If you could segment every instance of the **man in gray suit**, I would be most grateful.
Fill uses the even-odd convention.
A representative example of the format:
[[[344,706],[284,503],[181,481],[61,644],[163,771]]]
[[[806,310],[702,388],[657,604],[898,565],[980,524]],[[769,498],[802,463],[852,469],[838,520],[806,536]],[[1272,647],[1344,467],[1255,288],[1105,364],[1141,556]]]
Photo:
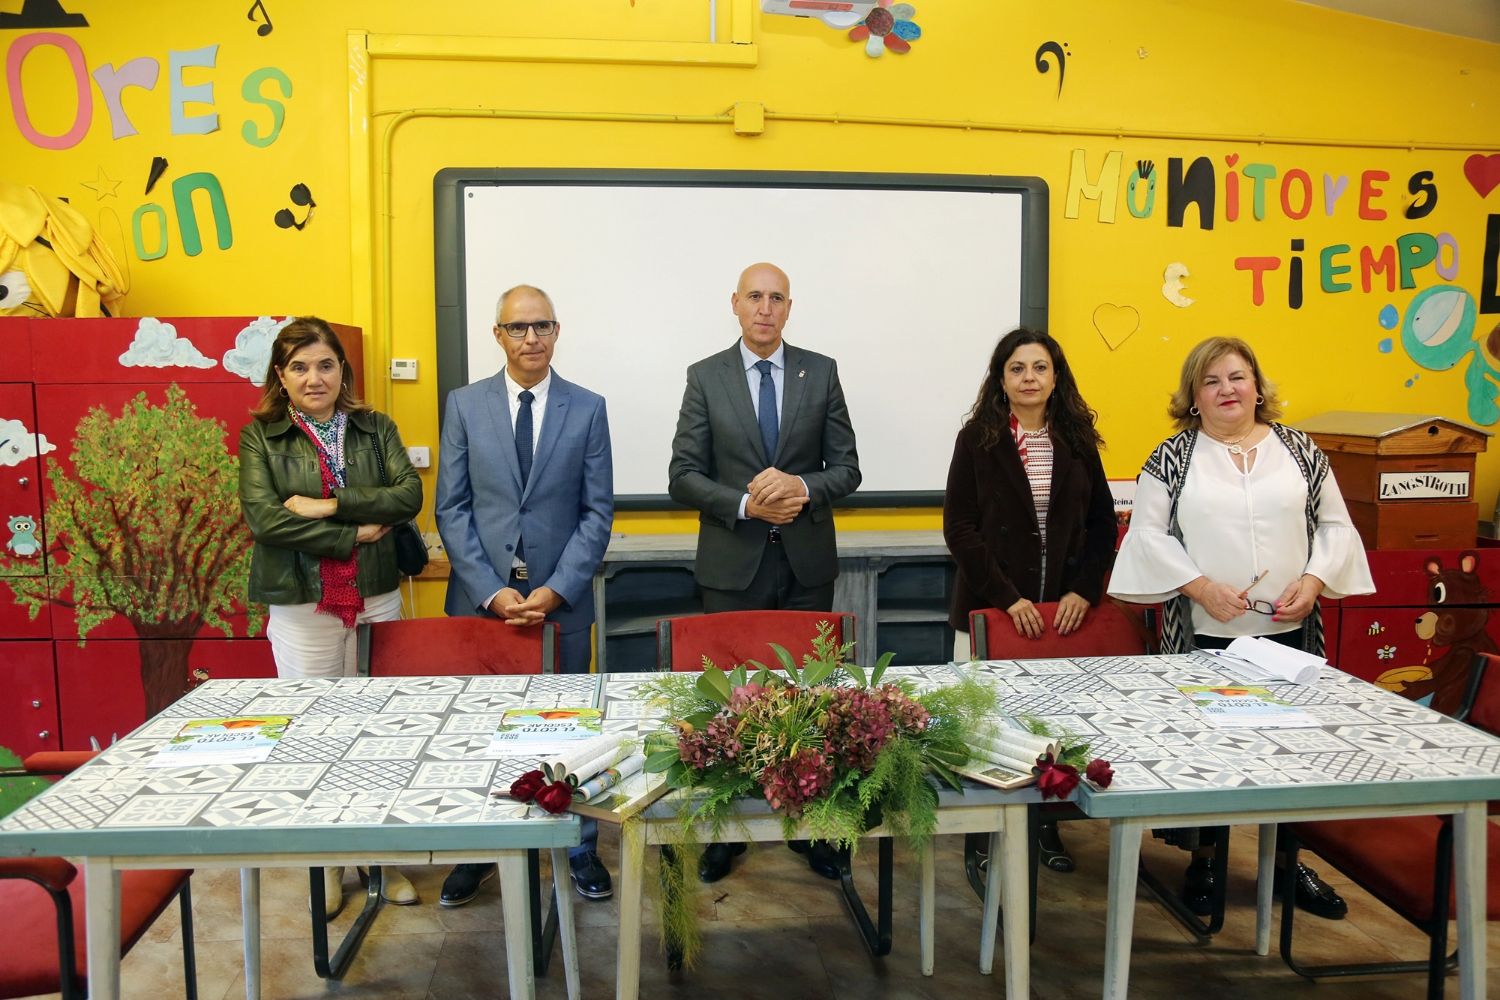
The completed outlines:
[[[669,469],[669,493],[674,499],[701,511],[695,571],[706,612],[764,609],[831,610],[838,567],[832,505],[855,490],[861,481],[853,431],[834,359],[785,344],[781,335],[792,305],[786,273],[769,262],[746,267],[730,300],[742,332],[738,343],[689,367]],[[714,844],[700,859],[700,878],[710,882],[722,877],[743,845]],[[839,876],[828,851],[814,848],[808,855],[812,868],[829,877]]]
[[[591,661],[589,638],[594,617],[592,578],[605,553],[614,515],[611,449],[604,398],[553,373],[550,363],[561,330],[550,298],[542,290],[521,284],[500,295],[493,333],[508,359],[502,372],[449,393],[443,422],[435,517],[451,566],[444,610],[450,615],[490,615],[523,629],[550,619],[560,626],[559,661],[563,672],[587,672]],[[595,853],[597,833],[586,825],[584,843],[569,853],[575,889],[589,899],[610,897],[612,880]],[[457,866],[445,882],[439,902],[450,907],[467,903],[495,872],[494,864]]]

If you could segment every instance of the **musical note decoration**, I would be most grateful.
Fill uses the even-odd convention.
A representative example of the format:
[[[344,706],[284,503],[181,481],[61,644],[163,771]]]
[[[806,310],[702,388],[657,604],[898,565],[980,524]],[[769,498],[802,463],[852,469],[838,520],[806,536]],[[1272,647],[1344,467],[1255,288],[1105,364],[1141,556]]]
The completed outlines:
[[[0,29],[27,29],[77,27],[88,27],[89,23],[84,15],[70,12],[64,9],[60,0],[24,0],[20,14],[0,12]]]
[[[1042,74],[1048,73],[1051,68],[1046,58],[1049,54],[1055,57],[1059,76],[1057,94],[1059,98],[1063,87],[1066,57],[1071,54],[1067,47],[1067,43],[1060,43],[1049,40],[1037,48],[1034,59],[1037,71]]]
[[[316,204],[307,185],[302,183],[297,183],[290,190],[289,197],[294,205],[307,207],[307,213],[299,223],[292,210],[288,208],[279,209],[274,218],[275,225],[279,228],[301,230],[310,222]]]
[[[266,22],[257,26],[256,31],[257,35],[261,37],[267,36],[273,31],[273,27],[270,16],[262,0],[255,0],[247,13],[247,20],[255,22],[257,9]]]

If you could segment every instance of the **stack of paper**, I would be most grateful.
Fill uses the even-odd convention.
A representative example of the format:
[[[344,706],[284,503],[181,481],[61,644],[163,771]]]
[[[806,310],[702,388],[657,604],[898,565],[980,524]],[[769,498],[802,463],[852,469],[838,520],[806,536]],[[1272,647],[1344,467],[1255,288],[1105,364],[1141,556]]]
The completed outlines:
[[[1204,650],[1230,666],[1247,680],[1278,681],[1308,685],[1316,682],[1322,667],[1327,663],[1326,659],[1292,648],[1262,637],[1240,637],[1233,640],[1225,650]]]
[[[1037,758],[1050,755],[1055,761],[1061,753],[1060,741],[1010,725],[1001,724],[986,733],[976,736],[970,742],[971,760],[967,767],[959,768],[959,772],[978,781],[1000,788],[1020,787],[1035,781]]]

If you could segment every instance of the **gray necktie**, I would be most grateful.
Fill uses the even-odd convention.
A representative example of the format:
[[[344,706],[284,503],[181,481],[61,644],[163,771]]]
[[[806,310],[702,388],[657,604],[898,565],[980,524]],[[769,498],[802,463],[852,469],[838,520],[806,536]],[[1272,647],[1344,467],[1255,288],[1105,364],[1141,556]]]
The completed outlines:
[[[773,366],[769,360],[762,360],[755,363],[755,367],[761,372],[759,391],[758,422],[761,436],[768,462],[774,461],[779,435],[779,425],[776,402],[775,387],[772,374]]]

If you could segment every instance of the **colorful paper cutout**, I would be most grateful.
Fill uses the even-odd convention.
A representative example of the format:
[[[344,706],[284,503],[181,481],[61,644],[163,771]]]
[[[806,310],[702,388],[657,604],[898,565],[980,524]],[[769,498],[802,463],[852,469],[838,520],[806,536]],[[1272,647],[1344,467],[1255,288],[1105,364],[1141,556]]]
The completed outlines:
[[[1182,228],[1186,207],[1191,204],[1197,205],[1200,229],[1210,230],[1214,229],[1215,203],[1215,181],[1213,164],[1206,156],[1200,156],[1192,162],[1184,175],[1182,157],[1169,158],[1167,193],[1167,223],[1170,228]]]
[[[1074,219],[1078,218],[1081,197],[1099,201],[1098,222],[1111,223],[1115,222],[1117,196],[1123,151],[1113,150],[1106,154],[1097,182],[1090,183],[1087,173],[1085,150],[1079,148],[1072,151],[1064,214],[1066,218]]]
[[[271,80],[276,82],[284,98],[291,98],[293,90],[290,78],[280,69],[273,67],[264,67],[248,74],[242,85],[242,96],[248,103],[265,105],[271,111],[272,121],[269,131],[263,135],[258,132],[253,122],[247,119],[242,126],[242,136],[248,144],[261,148],[269,146],[277,140],[285,119],[285,108],[283,102],[262,96],[260,87],[264,81]]]
[[[1387,354],[1393,351],[1394,344],[1392,338],[1382,338],[1377,344],[1378,352]]]
[[[1134,218],[1148,218],[1154,210],[1157,172],[1153,162],[1149,160],[1139,160],[1127,183],[1126,190],[1126,206]],[[1138,209],[1136,205],[1136,190],[1144,178],[1146,185],[1146,198],[1144,206]]]
[[[1486,155],[1477,153],[1468,157],[1464,163],[1464,175],[1481,198],[1486,198],[1500,183],[1500,153]]]
[[[1180,308],[1185,308],[1193,304],[1195,300],[1182,294],[1184,286],[1183,278],[1191,276],[1188,268],[1182,262],[1174,262],[1167,265],[1163,273],[1164,282],[1161,288],[1161,292],[1168,302]]]
[[[68,36],[53,32],[37,32],[20,37],[8,49],[6,57],[6,84],[9,92],[12,110],[18,129],[27,141],[40,148],[55,150],[70,149],[81,141],[91,125],[93,110],[92,94],[84,54],[77,42]],[[67,57],[74,79],[77,109],[73,123],[67,131],[57,136],[50,136],[40,133],[31,122],[23,90],[21,71],[26,56],[41,45],[52,45],[62,50]]]
[[[84,15],[66,11],[62,6],[61,0],[24,0],[21,13],[0,13],[0,30],[69,27],[88,27],[89,23]]]
[[[1464,289],[1448,285],[1438,285],[1423,289],[1414,297],[1405,314],[1401,332],[1403,347],[1414,362],[1427,370],[1444,371],[1455,367],[1468,356],[1468,364],[1464,373],[1464,384],[1468,391],[1467,412],[1470,419],[1481,425],[1490,425],[1500,421],[1500,384],[1500,372],[1489,363],[1475,336],[1476,315],[1474,298]]]
[[[178,226],[185,254],[189,256],[196,256],[202,252],[202,245],[191,193],[200,189],[208,192],[215,223],[218,249],[227,250],[232,244],[232,227],[221,184],[215,175],[203,170],[175,179],[172,185],[174,204],[178,219]]]
[[[1379,312],[1377,319],[1378,324],[1384,329],[1390,330],[1395,329],[1399,322],[1400,318],[1399,312],[1393,304],[1386,304]]]
[[[157,60],[147,57],[138,57],[127,62],[116,70],[112,64],[105,64],[95,69],[93,76],[104,98],[111,124],[112,138],[118,139],[139,134],[123,108],[122,93],[125,87],[134,86],[148,91],[154,89],[158,79],[160,67]]]
[[[1497,279],[1497,266],[1500,262],[1500,214],[1487,215],[1485,244],[1482,261],[1482,276],[1479,300],[1480,312],[1486,314],[1500,312],[1500,283]]]
[[[915,16],[915,8],[909,3],[893,5],[893,0],[879,0],[880,5],[870,10],[859,24],[849,30],[848,35],[852,41],[864,41],[866,54],[871,57],[880,57],[886,50],[903,55],[910,50],[910,42],[921,37],[921,30],[910,18]]]
[[[1093,324],[1111,351],[1118,349],[1139,328],[1140,320],[1139,312],[1133,307],[1105,303],[1097,306],[1092,315]]]
[[[215,66],[218,44],[191,50],[170,50],[169,55],[170,120],[172,134],[209,134],[219,129],[219,118],[216,112],[199,115],[188,115],[184,107],[189,103],[214,104],[213,82],[188,85],[184,82],[183,73],[187,68],[202,68],[211,69]]]
[[[122,182],[110,179],[101,165],[97,170],[96,180],[91,182],[80,182],[81,186],[94,191],[96,196],[96,201],[102,200],[106,197],[117,197],[117,189]]]
[[[1409,179],[1408,191],[1415,198],[1404,210],[1405,219],[1413,220],[1424,218],[1434,210],[1438,202],[1438,190],[1433,181],[1435,172],[1428,170],[1415,172]]]
[[[1323,177],[1324,189],[1325,215],[1330,217],[1334,215],[1337,203],[1347,189],[1349,182],[1348,176],[1340,175],[1336,178],[1324,173]]]
[[[1361,175],[1361,179],[1358,216],[1365,221],[1383,221],[1387,216],[1386,211],[1370,204],[1384,194],[1383,189],[1376,185],[1390,179],[1390,173],[1380,170],[1366,170]]]
[[[1037,72],[1046,75],[1051,68],[1046,58],[1049,54],[1055,58],[1057,65],[1058,75],[1057,97],[1059,98],[1063,87],[1065,70],[1065,61],[1070,52],[1067,48],[1067,44],[1049,40],[1038,47],[1034,55],[1034,61]]]
[[[32,295],[30,284],[24,272],[17,269],[0,273],[0,316],[18,314],[26,305]]]

